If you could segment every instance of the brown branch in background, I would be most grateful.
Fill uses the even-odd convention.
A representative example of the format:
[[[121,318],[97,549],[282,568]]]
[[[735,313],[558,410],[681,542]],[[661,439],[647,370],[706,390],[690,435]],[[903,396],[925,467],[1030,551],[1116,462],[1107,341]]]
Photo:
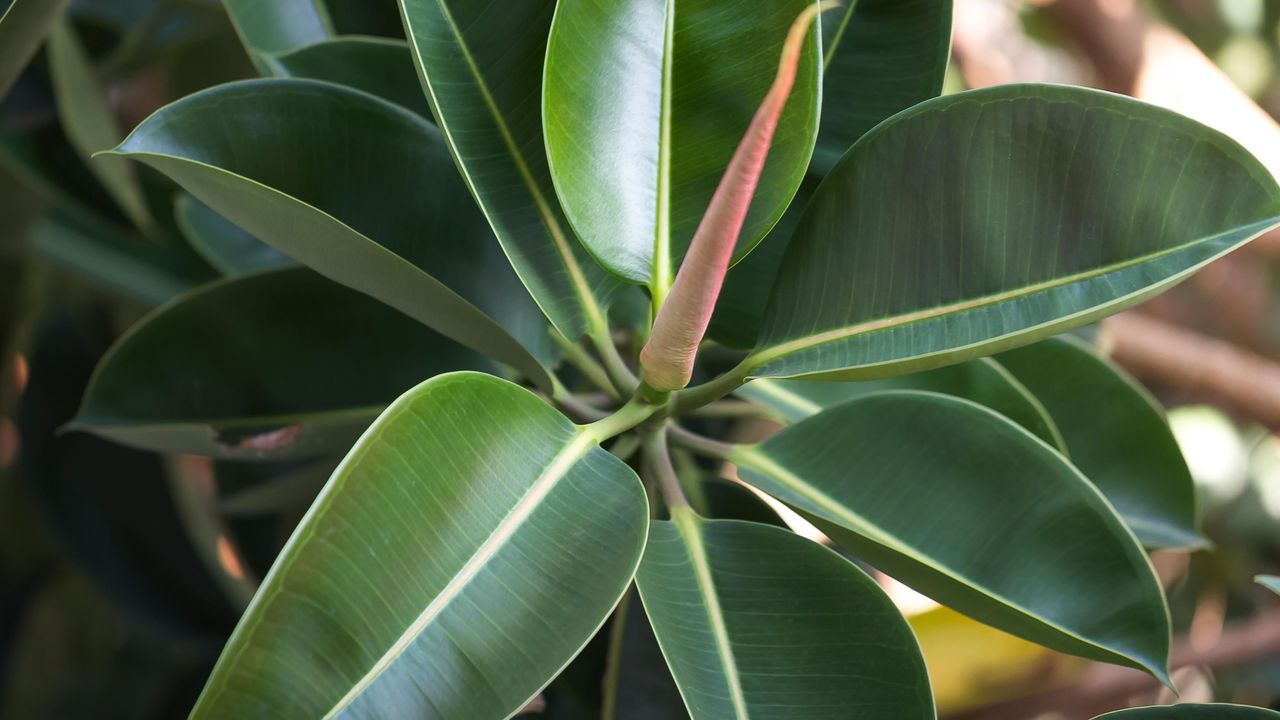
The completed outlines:
[[[1104,322],[1103,348],[1109,347],[1112,359],[1143,379],[1175,387],[1201,399],[1212,401],[1256,421],[1274,431],[1280,431],[1280,365],[1266,358],[1240,349],[1220,340],[1133,312],[1118,314]]]
[[[1078,681],[1067,686],[951,716],[949,720],[1022,720],[1052,711],[1065,720],[1091,717],[1095,714],[1127,705],[1130,698],[1141,694],[1158,692],[1161,686],[1155,679],[1139,671],[1108,665],[1097,664],[1091,667]],[[1184,637],[1175,639],[1170,656],[1170,668],[1202,667],[1212,669],[1220,669],[1243,665],[1280,655],[1280,609],[1261,613],[1247,620],[1236,622],[1225,627],[1218,641],[1210,646],[1197,648],[1191,639]]]

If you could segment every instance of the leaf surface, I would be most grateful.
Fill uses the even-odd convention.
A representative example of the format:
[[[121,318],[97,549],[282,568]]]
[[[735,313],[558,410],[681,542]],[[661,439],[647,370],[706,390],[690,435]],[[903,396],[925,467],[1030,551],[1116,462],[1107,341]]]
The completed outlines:
[[[264,75],[270,75],[273,69],[265,56],[286,52],[330,38],[334,32],[331,19],[321,0],[223,0],[223,4],[252,61]]]
[[[789,25],[812,1],[790,0],[762,5],[700,0],[623,0],[603,4],[577,0],[558,5],[546,56],[543,107],[552,177],[568,217],[591,254],[608,269],[632,282],[648,284],[663,296],[728,163],[772,81]],[[745,256],[780,218],[805,173],[817,134],[820,67],[818,32],[811,31],[801,58],[796,85],[776,130],[773,146],[736,249],[735,260]]]
[[[927,675],[914,635],[891,601],[871,578],[839,555],[789,531],[767,525],[731,520],[704,520],[685,508],[674,510],[672,521],[656,520],[636,580],[649,619],[693,719],[829,718],[836,707],[846,717],[900,719],[935,717]]]
[[[319,42],[276,55],[266,56],[265,61],[271,66],[273,74],[279,77],[309,78],[331,82],[362,90],[404,107],[430,120],[431,113],[418,81],[411,52],[406,41],[373,37],[340,37]]]
[[[1145,546],[1156,548],[1195,548],[1207,543],[1198,531],[1195,485],[1188,467],[1163,414],[1150,395],[1119,368],[1093,353],[1083,342],[1063,336],[1002,354],[996,359],[1013,374],[1042,402],[1059,426],[1073,464],[1100,489]]]
[[[607,327],[606,310],[622,284],[607,274],[585,251],[568,224],[553,187],[545,150],[541,104],[542,68],[555,0],[528,0],[518,3],[478,3],[455,0],[400,0],[405,24],[431,108],[468,184],[483,209],[518,275],[556,328],[569,339],[576,339],[589,328],[603,334]]]
[[[748,376],[789,377],[816,373],[849,380],[882,377],[935,367],[1021,345],[1097,319],[1157,293],[1280,222],[1280,190],[1269,173],[1233,140],[1175,113],[1103,92],[1063,86],[1009,85],[941,97],[904,111],[862,138],[827,177],[808,207],[782,262],[757,347],[741,368]]]
[[[551,342],[539,312],[503,258],[484,219],[457,176],[438,131],[418,115],[361,91],[309,79],[246,80],[211,88],[164,107],[134,130],[115,152],[138,159],[168,175],[205,204],[256,237],[328,277],[373,296],[447,336],[514,367],[546,389],[553,383],[536,357],[546,355]]]
[[[223,275],[230,276],[260,270],[284,267],[294,264],[292,260],[270,246],[265,244],[214,211],[205,204],[186,193],[179,193],[175,200],[175,221],[180,231],[196,252]]]
[[[408,388],[432,375],[461,369],[489,369],[493,364],[375,300],[301,268],[265,272],[212,283],[178,298],[140,322],[117,342],[98,365],[72,427],[155,452],[205,455],[227,459],[273,460],[344,452],[383,409]]]
[[[69,0],[13,0],[0,16],[0,99],[3,99],[44,40],[47,34],[69,4]]]
[[[838,13],[825,14],[823,28],[824,66],[821,125],[810,172],[821,176],[827,174],[843,154],[865,133],[892,115],[940,94],[950,54],[952,0],[857,0]]]
[[[1169,615],[1159,583],[1141,546],[1096,488],[1056,452],[1007,419],[974,403],[950,396],[914,391],[889,391],[845,403],[791,426],[756,446],[741,446],[730,455],[744,480],[803,512],[842,545],[913,588],[975,619],[1059,651],[1143,669],[1166,681],[1170,636]]]
[[[193,718],[249,717],[436,717],[489,719],[514,715],[564,667],[598,629],[630,583],[645,543],[649,508],[635,472],[597,446],[596,439],[529,392],[492,376],[457,372],[431,379],[400,397],[365,434],[335,472],[281,554],[228,643],[193,712]]]
[[[1098,716],[1093,720],[1271,720],[1280,719],[1280,712],[1249,706],[1230,704],[1200,704],[1188,703],[1170,706],[1157,706],[1134,708],[1112,712]]]
[[[877,392],[898,389],[931,391],[961,397],[985,406],[1012,420],[1055,448],[1065,451],[1065,443],[1048,411],[1030,391],[1001,365],[990,359],[980,359],[916,374],[866,382],[837,382],[763,379],[750,382],[738,390],[736,394],[777,410],[789,421],[796,422],[853,399]]]

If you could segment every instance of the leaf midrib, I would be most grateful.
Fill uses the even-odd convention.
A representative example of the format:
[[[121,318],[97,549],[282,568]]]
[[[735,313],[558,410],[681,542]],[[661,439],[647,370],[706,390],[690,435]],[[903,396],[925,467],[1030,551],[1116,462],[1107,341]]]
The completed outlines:
[[[532,174],[525,159],[496,103],[464,37],[453,18],[444,0],[435,0],[442,16],[445,20],[506,149],[533,201],[539,216],[551,237],[558,254],[567,271],[586,318],[588,327],[595,331],[607,328],[607,319],[591,290],[581,267],[574,256],[569,241]],[[446,143],[455,157],[459,170],[477,202],[488,217],[488,208],[451,141]],[[440,108],[439,102],[415,41],[408,43],[421,69],[433,108]],[[436,111],[436,120],[447,138],[451,136],[444,113]],[[530,292],[541,308],[543,300]],[[512,262],[513,267],[519,275],[521,270]],[[554,315],[543,308],[545,314],[550,318]]]
[[[526,492],[463,566],[365,675],[324,716],[325,720],[335,719],[406,652],[417,638],[465,589],[508,542],[575,464],[596,444],[595,439],[589,432],[579,429],[570,441],[559,451]]]
[[[656,209],[654,246],[650,285],[655,315],[662,304],[672,284],[672,266],[670,228],[671,142],[673,52],[675,0],[667,0],[665,6],[663,59],[659,124],[658,169],[656,180]]]

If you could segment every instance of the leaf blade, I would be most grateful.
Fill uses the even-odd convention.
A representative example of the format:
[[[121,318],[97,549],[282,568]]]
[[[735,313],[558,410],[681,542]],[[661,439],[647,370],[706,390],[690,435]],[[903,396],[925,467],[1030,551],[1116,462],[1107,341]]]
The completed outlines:
[[[47,34],[68,4],[70,0],[13,0],[0,17],[0,100],[5,97],[25,67],[34,55]]]

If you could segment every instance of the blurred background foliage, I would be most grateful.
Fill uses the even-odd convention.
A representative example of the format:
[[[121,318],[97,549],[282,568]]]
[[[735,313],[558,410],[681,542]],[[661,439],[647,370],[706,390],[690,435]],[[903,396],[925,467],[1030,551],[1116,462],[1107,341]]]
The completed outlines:
[[[141,201],[131,206],[120,179],[86,162],[90,138],[118,138],[159,106],[201,88],[255,74],[218,0],[72,0],[69,26],[91,58],[90,93],[68,93],[68,80],[46,46],[0,105],[0,718],[165,718],[184,717],[253,589],[334,463],[238,463],[143,453],[60,428],[74,415],[94,364],[123,330],[167,299],[219,276],[217,268],[185,241],[174,220],[175,187],[143,166],[130,166]],[[1147,383],[1165,405],[1199,487],[1210,550],[1155,558],[1170,597],[1176,635],[1173,663],[1184,701],[1220,700],[1276,707],[1280,694],[1280,599],[1252,582],[1255,575],[1280,570],[1280,238],[1275,233],[1224,259],[1175,291],[1102,325],[1098,344]],[[948,91],[1005,82],[1048,81],[1097,86],[1168,105],[1228,132],[1280,172],[1280,2],[1269,0],[956,0],[955,41]],[[957,718],[1077,718],[1120,706],[1173,700],[1141,674],[1061,656],[973,623],[885,580],[920,634],[942,715]],[[604,662],[596,641],[530,711],[549,717],[594,717],[599,690],[574,669]],[[339,33],[402,36],[394,0],[328,0]],[[669,700],[672,688],[650,641],[637,643],[627,671],[646,678],[628,704],[638,715]]]

